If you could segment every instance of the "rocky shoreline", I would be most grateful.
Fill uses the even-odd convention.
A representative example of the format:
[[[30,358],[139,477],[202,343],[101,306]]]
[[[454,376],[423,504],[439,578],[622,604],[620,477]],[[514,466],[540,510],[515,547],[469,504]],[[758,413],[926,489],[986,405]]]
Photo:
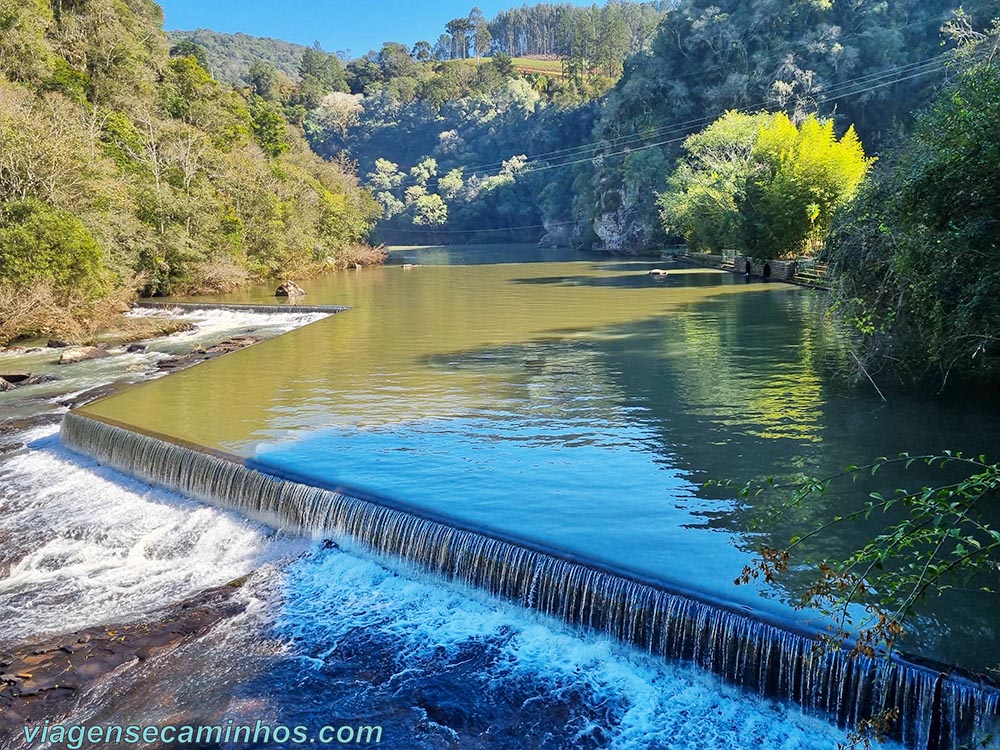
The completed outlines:
[[[0,650],[0,738],[20,736],[25,725],[45,720],[56,721],[74,711],[78,696],[101,685],[109,677],[137,667],[152,657],[172,650],[205,634],[219,623],[243,612],[246,605],[235,597],[245,578],[205,591],[153,614],[143,622],[90,627],[73,633],[42,639]]]

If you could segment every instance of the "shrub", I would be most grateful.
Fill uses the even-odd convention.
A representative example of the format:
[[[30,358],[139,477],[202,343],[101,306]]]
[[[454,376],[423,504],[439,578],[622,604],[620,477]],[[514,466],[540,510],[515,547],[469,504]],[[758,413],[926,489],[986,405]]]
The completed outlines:
[[[106,277],[102,249],[81,221],[72,214],[54,208],[34,198],[6,202],[0,206],[0,280],[20,285],[28,285],[43,281],[51,282],[56,290],[62,292],[73,291],[92,297],[105,291]]]

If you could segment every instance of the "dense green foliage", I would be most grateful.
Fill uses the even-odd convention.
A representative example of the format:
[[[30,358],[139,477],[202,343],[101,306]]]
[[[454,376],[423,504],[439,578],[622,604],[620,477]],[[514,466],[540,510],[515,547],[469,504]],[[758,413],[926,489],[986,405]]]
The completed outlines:
[[[659,239],[655,195],[665,189],[684,137],[732,109],[784,111],[797,119],[812,113],[834,118],[839,133],[852,122],[865,146],[876,152],[899,127],[907,127],[912,111],[927,100],[942,75],[940,27],[959,4],[956,0],[904,0],[892,3],[821,2],[814,0],[784,0],[777,2],[682,0],[670,9],[652,42],[649,53],[631,57],[620,82],[608,96],[595,134],[603,143],[596,152],[605,154],[590,177],[590,190],[579,193],[576,218],[594,221],[597,233],[606,246],[613,249],[641,248]],[[974,16],[983,25],[1000,10],[995,3],[980,3]]]
[[[820,248],[836,209],[854,196],[870,165],[852,127],[838,140],[831,121],[823,122],[810,115],[798,127],[784,113],[749,115],[731,111],[704,131],[684,141],[686,156],[669,180],[669,189],[658,198],[666,232],[683,235],[692,249],[717,253],[729,247],[754,258],[796,256],[813,252]]]
[[[731,109],[785,111],[797,124],[812,113],[832,121],[839,137],[852,122],[869,152],[877,152],[899,131],[910,127],[912,111],[928,99],[946,67],[940,28],[958,6],[956,0],[853,3],[788,0],[749,3],[682,0],[674,4],[619,4],[590,8],[544,4],[503,12],[490,22],[477,13],[450,21],[439,43],[389,44],[347,64],[346,77],[353,98],[328,95],[303,119],[313,148],[329,158],[343,153],[358,164],[361,175],[373,175],[378,158],[393,164],[405,176],[392,188],[379,187],[383,205],[393,207],[381,225],[383,238],[394,241],[453,241],[542,237],[620,252],[639,252],[666,240],[655,196],[667,190],[686,139]],[[1000,11],[996,0],[984,0],[969,8],[980,27]],[[493,57],[476,59],[475,31],[485,23]],[[438,173],[422,183],[409,172],[428,158],[436,161]],[[785,218],[821,229],[829,217],[820,200],[819,225],[795,210]],[[430,215],[420,189],[444,203],[448,220],[438,225],[445,215],[436,201]],[[616,62],[629,53],[620,81],[604,95],[617,73]],[[527,53],[552,57],[528,61],[516,56]]]
[[[0,0],[0,197],[0,282],[23,284],[50,281],[60,288],[99,294],[140,277],[147,293],[231,287],[251,277],[314,269],[336,261],[336,255],[365,238],[378,208],[343,169],[318,159],[277,107],[216,82],[198,61],[197,48],[175,44],[176,57],[169,57],[160,8],[149,0],[89,0],[85,3]]]
[[[0,206],[0,277],[20,286],[29,286],[40,281],[51,281],[61,291],[77,290],[89,295],[100,294],[105,273],[101,248],[80,219],[68,212],[62,211],[35,199],[12,200]]]
[[[219,81],[237,87],[242,86],[246,81],[254,62],[265,61],[289,81],[297,82],[302,58],[308,47],[275,39],[258,37],[240,33],[228,34],[202,29],[191,31],[170,31],[166,32],[169,41],[175,48],[186,43],[192,44],[202,51],[205,59],[204,67]]]
[[[838,305],[860,330],[867,361],[875,367],[887,364],[904,377],[930,378],[942,387],[952,371],[992,380],[1000,374],[1000,120],[1000,64],[990,58],[963,71],[919,119],[917,129],[886,161],[853,209],[840,218],[828,252],[835,276]]]

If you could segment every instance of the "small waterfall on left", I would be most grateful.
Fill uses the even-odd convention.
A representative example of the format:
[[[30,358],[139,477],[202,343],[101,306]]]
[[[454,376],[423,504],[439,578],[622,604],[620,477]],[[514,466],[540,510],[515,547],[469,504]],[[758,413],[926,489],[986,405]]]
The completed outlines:
[[[153,487],[73,454],[61,446],[54,428],[40,428],[25,436],[30,447],[0,462],[0,623],[0,641],[6,643],[106,623],[120,622],[146,615],[166,605],[249,573],[282,552],[268,528],[215,508],[195,503],[168,490]]]

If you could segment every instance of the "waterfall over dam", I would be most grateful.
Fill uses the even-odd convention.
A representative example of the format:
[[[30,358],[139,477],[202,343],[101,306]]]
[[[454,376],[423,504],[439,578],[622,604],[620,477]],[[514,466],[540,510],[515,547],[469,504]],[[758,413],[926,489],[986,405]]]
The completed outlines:
[[[706,596],[596,564],[561,551],[486,530],[411,507],[304,483],[266,473],[237,457],[175,442],[72,412],[62,422],[62,441],[67,447],[126,473],[289,532],[352,542],[450,580],[462,582],[575,625],[610,636],[662,657],[693,663],[757,694],[795,701],[806,710],[848,727],[887,710],[898,710],[895,735],[907,747],[933,750],[958,748],[1000,726],[1000,689],[984,681],[898,656],[887,659],[853,658],[845,651],[819,651],[817,634],[801,624],[757,613]]]

